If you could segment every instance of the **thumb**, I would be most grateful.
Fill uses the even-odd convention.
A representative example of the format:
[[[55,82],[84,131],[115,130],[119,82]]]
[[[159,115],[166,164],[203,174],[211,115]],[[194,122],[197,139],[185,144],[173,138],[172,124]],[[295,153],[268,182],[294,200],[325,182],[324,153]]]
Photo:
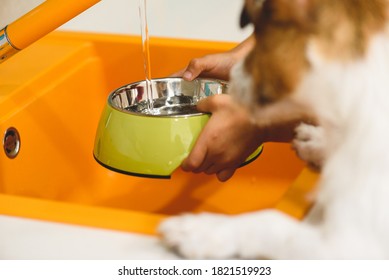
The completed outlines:
[[[234,174],[236,169],[234,168],[228,168],[230,169],[225,169],[221,171],[217,172],[216,176],[220,182],[225,182],[231,178]]]
[[[184,73],[186,70],[186,68],[185,68],[183,69],[182,69],[176,72],[169,75],[169,77],[182,77]]]
[[[209,62],[207,56],[204,57],[198,58],[196,58],[191,60],[188,65],[183,74],[183,78],[186,80],[191,81],[198,77],[202,73],[207,70]]]

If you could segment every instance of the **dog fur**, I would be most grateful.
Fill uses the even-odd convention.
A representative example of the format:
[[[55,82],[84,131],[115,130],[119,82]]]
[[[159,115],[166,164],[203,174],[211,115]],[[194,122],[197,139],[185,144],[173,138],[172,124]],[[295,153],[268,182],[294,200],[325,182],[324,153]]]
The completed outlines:
[[[165,243],[177,249],[186,258],[211,258],[221,259],[230,258],[311,259],[389,259],[389,148],[389,36],[388,13],[389,1],[383,0],[246,0],[244,12],[255,26],[256,46],[246,59],[235,66],[232,72],[231,94],[238,96],[255,116],[260,126],[264,121],[270,124],[291,119],[305,118],[308,113],[314,116],[319,126],[302,124],[296,131],[294,143],[299,155],[306,160],[322,167],[315,204],[303,221],[299,221],[275,210],[268,210],[231,216],[206,213],[198,215],[184,215],[168,219],[159,227]]]

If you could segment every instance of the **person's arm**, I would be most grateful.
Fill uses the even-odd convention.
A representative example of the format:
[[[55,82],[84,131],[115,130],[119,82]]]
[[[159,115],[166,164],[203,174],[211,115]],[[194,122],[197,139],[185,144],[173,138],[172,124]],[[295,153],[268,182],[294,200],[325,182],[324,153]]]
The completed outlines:
[[[225,181],[232,177],[235,171],[246,159],[251,154],[257,149],[260,144],[270,141],[285,142],[290,141],[293,135],[293,126],[289,124],[270,126],[256,123],[247,109],[238,104],[228,95],[216,95],[202,100],[197,104],[197,108],[201,111],[213,113],[210,119],[199,136],[195,145],[188,157],[182,162],[182,169],[189,172],[212,174],[216,175],[220,181]],[[232,50],[224,53],[214,54],[191,60],[187,68],[175,74],[181,76],[188,80],[192,80],[199,76],[203,77],[214,78],[229,80],[229,73],[232,66],[238,61],[244,58],[251,50],[255,43],[255,38],[251,36]]]
[[[222,94],[209,97],[200,101],[197,106],[199,110],[207,112],[212,112],[212,116],[200,134],[194,147],[189,155],[182,163],[182,169],[185,171],[198,173],[203,172],[207,174],[215,174],[220,181],[225,181],[231,178],[238,167],[262,144],[266,142],[290,142],[294,136],[294,128],[300,121],[291,121],[279,122],[270,124],[266,122],[258,123],[253,117],[247,109],[238,104],[228,94]]]

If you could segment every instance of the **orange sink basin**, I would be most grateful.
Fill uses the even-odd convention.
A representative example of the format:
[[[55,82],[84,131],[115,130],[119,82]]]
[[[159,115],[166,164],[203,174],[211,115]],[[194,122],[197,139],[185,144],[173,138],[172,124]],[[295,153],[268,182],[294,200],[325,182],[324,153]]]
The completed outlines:
[[[0,132],[2,136],[8,128],[13,127],[19,132],[21,142],[19,154],[12,160],[0,149],[0,214],[147,234],[154,234],[156,226],[164,217],[181,213],[207,211],[232,214],[274,207],[300,218],[310,205],[304,197],[316,180],[316,175],[304,169],[304,165],[286,144],[266,144],[262,155],[252,163],[240,169],[232,179],[222,184],[213,176],[189,174],[177,169],[170,180],[133,177],[115,173],[102,167],[94,160],[92,152],[96,128],[108,94],[118,86],[144,79],[140,37],[64,32],[54,32],[0,65]],[[172,39],[151,38],[152,77],[163,77],[185,66],[191,58],[231,49],[236,44],[217,42],[207,42]]]

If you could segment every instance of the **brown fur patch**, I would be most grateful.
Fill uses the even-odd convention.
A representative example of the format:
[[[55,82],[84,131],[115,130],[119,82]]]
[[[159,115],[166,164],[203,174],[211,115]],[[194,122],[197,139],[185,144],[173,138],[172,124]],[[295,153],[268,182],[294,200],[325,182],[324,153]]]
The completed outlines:
[[[255,83],[254,87],[257,93],[256,102],[262,105],[270,103],[288,94],[294,89],[302,74],[309,66],[305,56],[305,48],[308,36],[308,30],[302,31],[305,29],[301,22],[300,18],[290,17],[288,9],[288,5],[277,5],[276,1],[265,1],[261,9],[255,12],[251,11],[251,15],[255,14],[256,17],[254,22],[255,28],[256,45],[253,51],[247,56],[245,67],[252,76]],[[253,1],[247,1],[249,6],[246,9],[253,9]]]
[[[369,41],[372,35],[384,28],[386,17],[386,11],[387,1],[383,0],[344,0],[340,1],[336,0],[331,0],[323,1],[315,0],[316,4],[316,10],[317,18],[315,34],[318,39],[319,49],[328,59],[347,60],[363,56],[368,46]]]
[[[247,15],[250,15],[255,28],[256,45],[245,61],[245,68],[253,77],[256,96],[255,101],[260,105],[265,105],[271,103],[292,93],[300,81],[303,74],[311,67],[306,57],[306,50],[309,38],[313,38],[319,50],[327,60],[348,60],[363,56],[367,48],[371,36],[384,28],[386,20],[386,13],[388,4],[388,0],[268,0],[264,1],[246,0]]]

